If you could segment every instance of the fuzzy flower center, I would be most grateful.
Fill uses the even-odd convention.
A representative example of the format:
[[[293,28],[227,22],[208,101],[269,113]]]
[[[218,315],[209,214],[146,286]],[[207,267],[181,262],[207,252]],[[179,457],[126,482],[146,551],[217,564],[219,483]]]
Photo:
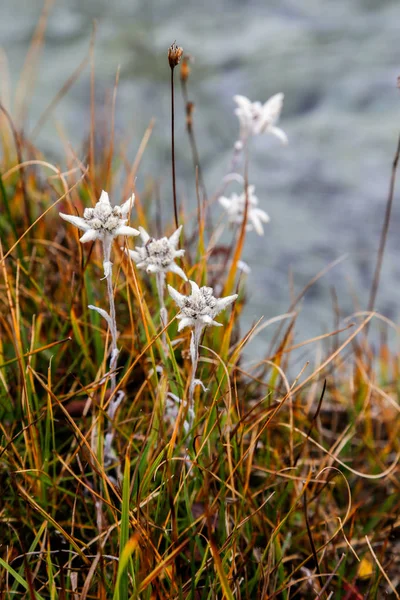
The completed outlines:
[[[109,233],[114,233],[117,228],[125,221],[123,218],[121,207],[117,206],[113,207],[105,203],[99,203],[93,208],[86,208],[84,211],[83,217],[86,221],[91,229],[98,230],[103,230]]]
[[[227,211],[231,218],[234,219],[239,216],[240,220],[244,215],[246,204],[246,194],[236,195],[238,194],[232,194],[231,199],[231,204]],[[258,201],[257,197],[253,195],[251,191],[249,191],[248,196],[248,210],[250,214],[252,208],[258,206]]]
[[[166,268],[173,262],[174,258],[174,253],[168,238],[165,237],[158,240],[154,239],[149,240],[144,247],[146,254],[146,261],[150,263],[159,267]]]
[[[253,122],[256,123],[261,120],[261,106],[256,105],[258,104],[253,103],[250,108],[250,115]]]
[[[209,287],[203,286],[199,291],[192,295],[185,298],[184,305],[181,310],[184,317],[195,319],[199,318],[202,316],[208,315],[212,317],[214,316],[214,312],[217,302],[216,298],[213,295],[213,289]]]

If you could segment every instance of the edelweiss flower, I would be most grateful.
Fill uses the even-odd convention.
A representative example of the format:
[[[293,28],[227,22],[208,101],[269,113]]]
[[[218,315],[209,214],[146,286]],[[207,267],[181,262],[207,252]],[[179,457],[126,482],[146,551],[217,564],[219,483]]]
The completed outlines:
[[[283,93],[279,93],[271,97],[263,106],[260,102],[252,102],[246,97],[239,95],[232,97],[239,107],[234,110],[239,119],[241,128],[241,137],[245,139],[253,135],[258,135],[262,133],[271,133],[280,139],[282,143],[287,144],[288,140],[284,131],[275,126],[281,113],[284,95]]]
[[[139,231],[126,225],[128,219],[127,218],[134,203],[134,195],[121,206],[111,206],[108,193],[103,190],[99,199],[94,208],[86,208],[82,217],[67,214],[59,213],[62,218],[85,232],[79,240],[83,243],[100,239],[104,241],[108,238],[113,238],[119,235],[129,235],[134,236],[139,235]]]
[[[213,296],[213,289],[205,286],[199,288],[197,284],[193,281],[189,281],[192,291],[191,296],[185,296],[179,293],[168,284],[169,293],[181,310],[177,317],[180,321],[178,331],[180,331],[187,326],[196,328],[211,325],[222,326],[222,324],[214,321],[214,318],[223,310],[237,299],[237,294],[218,299]]]
[[[121,206],[111,206],[108,193],[103,190],[99,199],[94,208],[87,208],[84,210],[83,217],[59,213],[62,218],[74,225],[84,232],[79,241],[83,243],[98,239],[102,241],[104,257],[103,264],[105,278],[111,277],[112,263],[110,259],[112,240],[119,235],[139,235],[139,231],[126,225],[128,216],[133,205],[135,196],[133,195]]]
[[[262,210],[258,208],[258,199],[254,193],[255,187],[251,185],[247,187],[248,195],[247,224],[246,229],[250,231],[254,229],[258,235],[263,235],[264,231],[262,223],[266,223],[270,221],[268,214]],[[220,204],[224,207],[228,214],[229,223],[234,223],[241,224],[243,221],[246,203],[246,196],[245,192],[240,195],[234,193],[228,198],[222,195],[219,199]]]
[[[149,234],[141,227],[139,227],[140,235],[144,244],[142,247],[136,247],[135,250],[125,250],[135,262],[138,268],[146,270],[149,273],[160,273],[173,272],[177,274],[187,282],[187,278],[183,270],[174,263],[175,259],[184,255],[185,250],[177,248],[182,228],[181,225],[169,238],[165,237],[158,239],[151,238]]]

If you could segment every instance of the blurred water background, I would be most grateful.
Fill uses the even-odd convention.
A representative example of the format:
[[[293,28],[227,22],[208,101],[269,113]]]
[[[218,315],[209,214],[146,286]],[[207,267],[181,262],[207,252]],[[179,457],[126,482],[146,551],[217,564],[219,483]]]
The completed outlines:
[[[131,138],[128,154],[133,158],[151,117],[157,120],[136,184],[142,191],[149,176],[158,179],[166,218],[171,218],[169,71],[165,51],[174,40],[195,57],[190,82],[190,97],[196,103],[195,126],[200,156],[208,190],[214,191],[228,168],[233,144],[239,134],[232,96],[237,93],[262,102],[277,91],[286,94],[280,125],[289,136],[290,144],[284,148],[275,137],[262,136],[253,141],[250,165],[250,182],[255,184],[261,207],[272,217],[264,238],[253,233],[247,237],[244,258],[253,270],[248,278],[248,304],[242,321],[245,329],[263,314],[266,320],[286,311],[290,303],[290,278],[297,294],[317,272],[344,253],[348,257],[313,286],[305,296],[298,322],[296,342],[333,329],[332,290],[334,286],[343,317],[359,309],[366,309],[384,212],[392,161],[399,129],[400,97],[395,81],[400,73],[399,50],[400,5],[397,0],[225,0],[181,1],[169,0],[56,0],[50,14],[36,85],[30,101],[26,131],[34,126],[40,114],[87,53],[93,20],[97,19],[96,58],[96,95],[99,116],[110,118],[104,108],[107,91],[112,89],[118,64],[121,68],[116,117],[117,135]],[[90,96],[89,73],[87,68],[60,104],[35,141],[48,157],[59,161],[64,151],[54,121],[61,123],[68,138],[82,157],[82,142],[88,132]],[[8,56],[12,85],[16,85],[42,5],[40,0],[0,0],[0,44]],[[399,244],[400,206],[395,201],[376,309],[396,321],[399,317]],[[195,181],[184,123],[184,112],[178,86],[177,103],[177,172],[179,196],[192,205],[195,201]],[[264,350],[270,334],[265,330],[252,350],[254,357]],[[214,215],[222,214],[217,206]]]

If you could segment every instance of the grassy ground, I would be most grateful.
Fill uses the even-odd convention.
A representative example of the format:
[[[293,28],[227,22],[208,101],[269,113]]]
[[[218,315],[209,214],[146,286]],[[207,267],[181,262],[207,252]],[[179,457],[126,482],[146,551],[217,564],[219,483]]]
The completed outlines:
[[[340,333],[328,333],[323,340],[306,340],[309,360],[302,363],[294,340],[297,305],[294,301],[287,315],[273,324],[273,342],[251,367],[242,360],[242,350],[263,322],[248,332],[240,332],[239,318],[245,299],[245,277],[238,267],[245,238],[245,226],[238,227],[231,247],[214,244],[207,223],[201,173],[197,173],[199,213],[177,217],[184,226],[182,246],[187,250],[182,265],[191,280],[220,289],[220,295],[239,293],[237,302],[217,318],[224,327],[208,327],[202,340],[198,375],[209,391],[196,387],[194,429],[188,433],[184,429],[187,407],[182,403],[178,414],[167,419],[168,392],[187,399],[190,378],[189,329],[177,334],[176,306],[170,298],[165,299],[170,320],[163,339],[155,279],[135,268],[115,243],[113,277],[120,350],[116,390],[110,394],[107,351],[111,339],[104,320],[88,304],[108,308],[99,242],[80,245],[77,230],[60,219],[57,212],[82,215],[84,208],[95,205],[103,188],[111,193],[123,179],[122,201],[131,193],[144,143],[132,166],[109,137],[99,149],[92,134],[83,162],[69,150],[64,172],[48,162],[23,134],[18,118],[2,105],[0,118],[2,142],[0,190],[0,490],[0,598],[218,599],[327,598],[355,600],[399,597],[400,576],[399,513],[399,358],[385,345],[386,332],[398,327],[370,312],[356,314]],[[136,200],[130,223],[157,234],[151,206],[158,194],[134,188]],[[115,434],[115,458],[104,461],[104,434],[110,426]],[[383,339],[378,349],[368,343],[368,327],[379,322]],[[126,395],[110,425],[108,407],[120,390]],[[166,281],[185,294],[189,286],[170,273]],[[164,235],[174,231],[172,200],[166,210],[172,219]],[[194,158],[197,163],[195,140],[189,127]]]

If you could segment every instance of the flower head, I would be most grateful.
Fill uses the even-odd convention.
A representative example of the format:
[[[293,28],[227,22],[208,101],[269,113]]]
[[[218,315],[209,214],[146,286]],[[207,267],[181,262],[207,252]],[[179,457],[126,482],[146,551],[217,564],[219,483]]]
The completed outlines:
[[[135,250],[125,250],[135,262],[138,268],[146,270],[149,273],[160,273],[173,272],[179,275],[183,279],[187,282],[187,278],[183,270],[174,262],[176,258],[183,256],[185,251],[177,248],[182,229],[181,225],[169,238],[165,237],[158,239],[151,238],[149,234],[141,227],[139,227],[140,235],[144,245],[141,247],[136,247]]]
[[[94,208],[86,208],[82,217],[60,213],[61,218],[74,225],[84,232],[79,241],[83,243],[100,239],[113,238],[119,235],[127,235],[134,236],[139,235],[139,231],[126,225],[130,211],[134,203],[134,195],[121,206],[111,206],[108,193],[103,190],[99,199]]]
[[[192,327],[204,327],[210,325],[220,326],[223,324],[213,321],[215,317],[237,299],[237,294],[218,299],[213,296],[213,289],[205,286],[199,288],[197,284],[193,281],[189,281],[192,289],[190,296],[186,296],[179,293],[168,284],[169,293],[181,310],[176,317],[180,320],[178,331],[180,331],[187,326]]]
[[[263,104],[259,102],[252,102],[244,96],[239,95],[235,95],[233,99],[239,107],[234,110],[239,119],[241,128],[241,137],[245,139],[251,136],[266,133],[271,133],[280,139],[282,143],[287,144],[288,140],[285,132],[276,126],[278,120],[282,109],[284,94],[280,92],[272,97]]]
[[[251,185],[247,189],[248,198],[247,219],[246,229],[250,231],[254,229],[259,235],[263,235],[264,231],[262,223],[266,223],[270,221],[268,214],[256,206],[258,206],[258,199],[254,193],[255,187]],[[220,204],[224,207],[228,215],[229,222],[239,224],[243,222],[246,204],[246,193],[239,194],[234,193],[228,198],[222,195],[219,199]]]

